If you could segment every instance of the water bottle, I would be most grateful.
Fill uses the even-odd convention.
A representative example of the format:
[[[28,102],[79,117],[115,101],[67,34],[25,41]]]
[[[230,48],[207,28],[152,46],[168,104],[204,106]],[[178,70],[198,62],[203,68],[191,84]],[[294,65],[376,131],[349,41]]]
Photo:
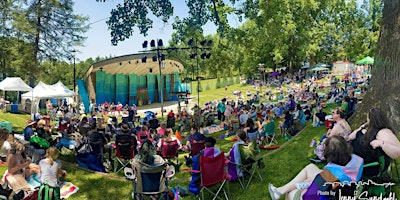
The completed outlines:
[[[316,145],[316,141],[313,139],[312,138],[310,145],[310,147],[315,147]]]

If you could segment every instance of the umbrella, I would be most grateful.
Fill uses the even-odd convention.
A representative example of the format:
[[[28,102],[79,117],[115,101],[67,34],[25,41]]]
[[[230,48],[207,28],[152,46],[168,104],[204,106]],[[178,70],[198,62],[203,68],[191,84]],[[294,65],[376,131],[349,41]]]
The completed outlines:
[[[270,77],[277,76],[281,74],[280,72],[273,72],[269,74]]]
[[[322,67],[315,67],[311,69],[308,70],[311,71],[328,71],[329,69],[330,68]]]
[[[374,58],[368,56],[360,60],[356,61],[355,65],[356,64],[358,65],[369,64],[374,64]]]

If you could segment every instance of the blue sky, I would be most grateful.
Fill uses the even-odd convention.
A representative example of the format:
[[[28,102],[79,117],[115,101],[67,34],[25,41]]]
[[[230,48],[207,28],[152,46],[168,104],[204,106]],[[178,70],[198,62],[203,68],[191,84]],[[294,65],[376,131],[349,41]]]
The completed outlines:
[[[95,0],[76,0],[74,7],[74,13],[90,17],[89,22],[91,24],[90,29],[85,35],[87,38],[83,47],[79,47],[75,48],[80,52],[76,54],[78,60],[83,61],[90,57],[94,58],[98,56],[104,57],[109,56],[119,56],[136,53],[142,50],[142,44],[144,40],[162,39],[166,45],[170,39],[173,32],[172,25],[174,17],[172,17],[166,25],[160,20],[154,17],[153,20],[153,28],[149,30],[148,35],[145,37],[139,33],[139,31],[135,26],[133,35],[130,39],[120,42],[115,46],[111,45],[111,41],[110,32],[107,27],[106,20],[110,15],[111,10],[116,7],[116,5],[123,2],[123,0],[109,0],[106,2],[98,2]],[[171,0],[171,2],[174,7],[174,16],[179,16],[181,18],[187,16],[188,9],[184,0]],[[205,34],[214,34],[216,31],[216,27],[210,23],[203,27]],[[241,24],[234,16],[229,18],[231,26],[237,27]],[[362,0],[357,0],[358,4],[362,3]]]
[[[115,46],[111,45],[111,39],[110,32],[107,28],[106,20],[110,15],[111,10],[116,7],[116,5],[123,2],[123,0],[110,0],[106,2],[96,2],[96,0],[77,0],[74,6],[74,13],[90,17],[89,23],[92,23],[89,30],[85,35],[87,38],[84,44],[84,47],[79,47],[75,48],[80,52],[76,55],[79,60],[83,61],[90,57],[94,58],[98,56],[104,57],[107,56],[118,56],[136,53],[142,50],[142,45],[143,41],[147,40],[149,41],[153,39],[162,39],[166,45],[169,39],[170,41],[173,31],[172,26],[173,20],[173,16],[166,25],[160,20],[156,18],[153,18],[153,28],[148,31],[148,36],[144,37],[135,26],[134,30],[134,34],[130,39],[120,42]],[[184,0],[171,0],[172,4],[174,7],[174,16],[184,17],[187,16],[188,9]],[[208,24],[204,28],[205,34],[214,34],[216,30],[215,26]]]

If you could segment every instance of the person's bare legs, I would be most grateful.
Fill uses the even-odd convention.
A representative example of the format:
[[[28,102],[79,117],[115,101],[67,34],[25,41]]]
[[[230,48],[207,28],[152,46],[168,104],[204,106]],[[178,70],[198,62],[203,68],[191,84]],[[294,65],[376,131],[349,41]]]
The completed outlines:
[[[322,170],[318,168],[315,164],[309,164],[298,173],[297,176],[288,183],[281,187],[276,188],[276,189],[279,193],[284,194],[285,194],[297,189],[295,185],[297,183],[306,182],[304,181],[310,182],[314,179],[316,175],[320,173]],[[272,189],[275,189],[275,187],[272,186]]]

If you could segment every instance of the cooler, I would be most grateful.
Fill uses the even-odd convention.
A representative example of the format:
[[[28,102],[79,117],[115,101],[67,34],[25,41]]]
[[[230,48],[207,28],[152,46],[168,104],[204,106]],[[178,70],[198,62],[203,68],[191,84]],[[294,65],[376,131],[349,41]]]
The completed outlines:
[[[325,118],[325,123],[327,131],[328,130],[333,126],[334,121],[332,117],[332,115],[327,115]]]
[[[11,104],[11,107],[10,112],[13,113],[18,113],[18,104]]]
[[[3,121],[1,122],[0,123],[0,129],[6,128],[10,134],[12,131],[12,123],[11,122]]]

